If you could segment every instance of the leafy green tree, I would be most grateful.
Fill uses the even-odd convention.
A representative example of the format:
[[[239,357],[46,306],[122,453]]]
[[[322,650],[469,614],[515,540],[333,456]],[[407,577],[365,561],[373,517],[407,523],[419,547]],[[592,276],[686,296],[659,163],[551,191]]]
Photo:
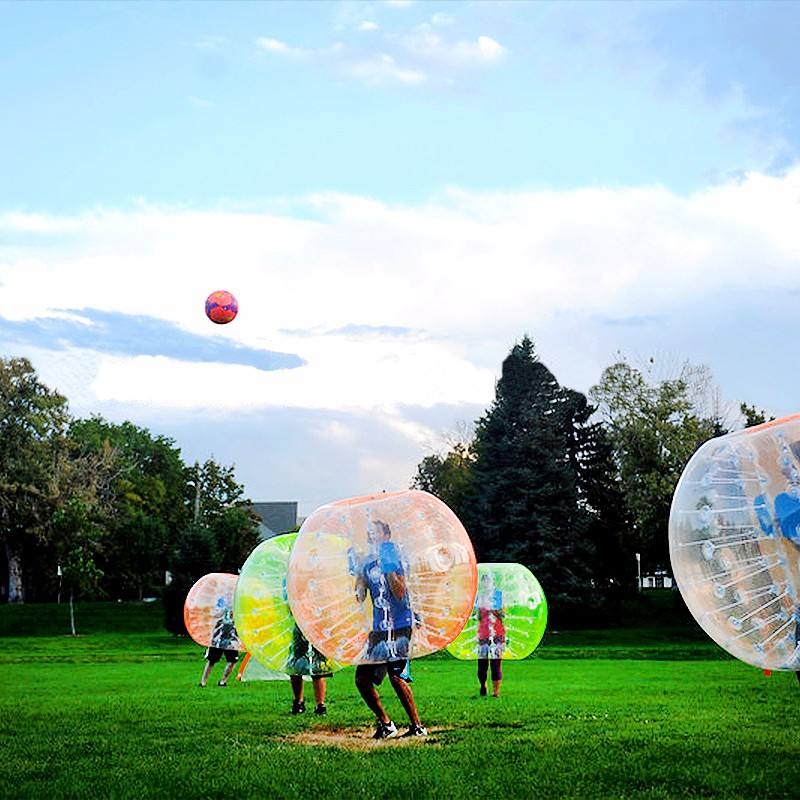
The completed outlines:
[[[103,573],[96,564],[95,555],[100,549],[100,542],[104,532],[92,517],[92,509],[81,499],[74,497],[67,501],[54,513],[52,521],[56,552],[65,583],[69,591],[69,601],[71,632],[73,636],[77,635],[74,608],[74,593],[91,593],[97,591]]]
[[[218,554],[218,569],[223,572],[238,573],[245,560],[260,541],[258,526],[256,520],[246,507],[241,505],[224,509],[210,524],[210,529],[213,535]]]
[[[237,573],[249,554],[259,542],[257,518],[248,510],[249,502],[244,497],[244,487],[236,481],[233,467],[225,467],[210,459],[201,465],[197,464],[185,471],[188,504],[191,508],[192,520],[181,535],[170,560],[171,582],[164,592],[165,624],[168,630],[176,634],[186,634],[183,619],[183,607],[186,595],[194,582],[209,572],[226,572]]]
[[[186,480],[188,496],[193,508],[193,519],[200,520],[208,524],[230,507],[242,502],[245,488],[236,481],[234,466],[222,466],[212,459],[208,459],[201,465],[197,463],[186,471]]]
[[[194,521],[204,525],[214,534],[219,560],[218,570],[237,572],[246,558],[259,541],[257,517],[249,511],[249,501],[244,496],[244,487],[236,481],[234,466],[222,466],[212,459],[208,459],[201,465],[196,463],[193,468],[187,469],[187,489],[192,507]]]
[[[647,569],[664,567],[669,563],[667,529],[672,496],[678,480],[687,462],[699,445],[719,431],[719,420],[699,416],[693,405],[689,384],[684,375],[650,384],[640,370],[621,360],[607,368],[590,394],[602,411],[614,450],[623,497],[632,522],[628,548],[640,553]]]
[[[565,389],[566,400],[563,410],[568,438],[568,455],[577,483],[579,506],[589,517],[587,537],[593,546],[594,579],[603,592],[605,600],[616,605],[634,592],[636,575],[635,552],[630,548],[627,535],[631,525],[617,472],[613,447],[605,426],[594,417],[596,409],[583,394]]]
[[[750,427],[762,424],[775,419],[773,416],[768,417],[765,411],[756,407],[756,406],[742,402],[739,407],[741,413],[745,421],[745,427]]]
[[[460,517],[464,514],[464,504],[470,484],[473,455],[469,444],[458,442],[445,455],[433,454],[425,457],[418,466],[417,473],[411,481],[411,488],[426,491],[436,496],[444,502]]]
[[[42,383],[28,360],[23,358],[0,359],[0,536],[3,540],[8,572],[8,602],[23,602],[25,597],[23,553],[33,544],[44,542],[48,534],[48,522],[61,497],[58,467],[64,463],[67,447],[66,430],[69,419],[66,399]]]
[[[143,594],[158,591],[163,584],[168,559],[190,517],[187,496],[186,469],[174,441],[128,422],[117,424],[96,417],[75,421],[70,428],[70,435],[85,454],[113,454],[114,467],[99,489],[107,512],[101,522],[108,532],[101,552],[96,556],[104,574],[103,587],[107,593],[117,596],[142,598]]]
[[[170,582],[164,589],[163,598],[165,617],[165,627],[172,633],[178,635],[186,635],[183,612],[186,597],[192,585],[205,574],[219,571],[220,556],[214,532],[201,522],[191,522],[181,534],[174,551],[169,558]]]

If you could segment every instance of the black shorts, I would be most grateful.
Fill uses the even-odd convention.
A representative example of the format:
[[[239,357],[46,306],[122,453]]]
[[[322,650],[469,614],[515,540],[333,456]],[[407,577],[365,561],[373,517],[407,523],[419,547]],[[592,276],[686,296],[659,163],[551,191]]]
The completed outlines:
[[[397,677],[400,677],[404,670],[407,662],[403,660],[401,661],[395,661],[378,664],[359,664],[356,669],[356,680],[361,676],[368,676],[371,683],[375,686],[379,686],[383,681],[387,674]]]
[[[238,660],[239,651],[232,649],[225,649],[214,647],[208,647],[205,656],[207,660],[210,664],[216,664],[224,653],[227,662],[232,664]]]
[[[410,647],[412,632],[412,627],[405,627],[390,631],[371,631],[369,634],[366,660],[370,661],[387,663],[395,661],[405,662],[410,656]]]
[[[387,674],[398,677],[403,673],[409,655],[412,630],[411,626],[391,631],[370,631],[366,658],[376,660],[382,663],[360,664],[357,668],[357,674],[365,675],[369,674],[371,682],[376,686],[380,685]]]

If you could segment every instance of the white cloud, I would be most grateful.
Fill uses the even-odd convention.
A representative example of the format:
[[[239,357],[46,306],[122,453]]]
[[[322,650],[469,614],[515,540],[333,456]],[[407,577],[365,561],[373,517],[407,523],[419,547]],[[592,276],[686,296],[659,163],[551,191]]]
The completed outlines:
[[[463,50],[466,58],[475,58],[480,61],[495,61],[501,58],[509,51],[491,37],[480,35],[476,43],[462,42],[457,45],[457,49]]]
[[[384,5],[393,8],[400,9],[404,9],[408,8],[414,4],[414,0],[383,0]]]
[[[325,65],[341,75],[370,87],[389,86],[417,86],[426,82],[427,76],[424,71],[415,67],[399,63],[395,57],[387,53],[366,54],[362,51],[350,49],[343,42],[338,41],[328,46],[314,50],[307,50],[292,47],[285,43],[275,39],[260,37],[257,41],[259,48],[263,51],[296,60],[309,59],[321,65]],[[378,27],[372,23],[361,23],[370,27],[362,27],[361,30],[373,30]]]
[[[306,49],[293,47],[284,42],[274,38],[266,37],[258,37],[256,41],[259,48],[264,51],[269,53],[292,58],[304,58],[310,53]]]
[[[422,24],[401,40],[407,51],[419,58],[456,67],[491,64],[500,60],[510,52],[505,47],[489,36],[481,35],[474,41],[464,41],[450,42],[434,31],[430,25]]]
[[[63,391],[80,414],[95,411],[135,419],[204,420],[212,408],[216,419],[235,420],[250,409],[254,428],[279,414],[311,421],[286,447],[304,450],[325,444],[328,461],[314,479],[330,471],[335,488],[291,488],[279,465],[265,478],[262,456],[244,441],[216,454],[231,460],[248,459],[253,492],[307,491],[315,500],[405,484],[438,432],[489,403],[500,362],[516,338],[530,332],[543,359],[563,383],[586,391],[620,348],[630,353],[662,351],[712,365],[726,397],[754,402],[776,414],[795,410],[800,384],[791,369],[793,303],[800,294],[799,167],[780,177],[756,174],[683,197],[660,187],[483,193],[454,191],[420,206],[390,205],[362,197],[326,193],[292,201],[298,218],[277,214],[139,206],[131,210],[98,210],[75,216],[16,213],[0,214],[0,308],[6,321],[54,315],[85,325],[81,307],[160,317],[194,333],[244,345],[300,354],[306,366],[268,373],[240,365],[187,362],[164,357],[107,355],[54,342],[52,350],[2,342],[2,352],[28,355],[47,382]],[[238,294],[241,314],[231,326],[213,326],[205,318],[202,304],[209,290],[225,286]],[[195,434],[198,449],[207,437]]]
[[[201,108],[209,108],[213,106],[211,102],[199,97],[190,95],[187,100],[196,107]]]
[[[357,434],[354,428],[337,419],[330,420],[318,426],[315,432],[322,440],[333,441],[345,445],[351,445],[357,440]]]
[[[753,299],[725,313],[746,314],[750,339],[774,322],[766,302],[800,288],[800,238],[797,233],[800,167],[781,177],[757,174],[682,198],[660,187],[481,194],[455,191],[422,206],[392,206],[364,197],[322,193],[299,201],[303,216],[143,207],[129,211],[103,210],[72,216],[14,213],[0,215],[0,306],[6,319],[24,320],[83,307],[163,318],[197,334],[300,355],[308,364],[302,368],[266,373],[245,366],[186,363],[165,358],[73,353],[64,368],[74,375],[76,358],[88,363],[81,383],[99,401],[179,409],[206,407],[228,409],[282,407],[371,413],[410,440],[423,443],[430,432],[410,423],[402,408],[489,402],[495,372],[509,345],[525,331],[530,332],[561,379],[586,390],[617,349],[643,340],[624,325],[647,319],[689,320],[720,329],[722,292]],[[205,295],[220,285],[235,291],[241,306],[236,322],[222,328],[210,325],[202,313]],[[721,337],[706,334],[680,343],[682,356],[713,362],[734,352]],[[763,357],[779,359],[779,347]]]
[[[491,390],[494,375],[465,361],[460,350],[440,343],[408,344],[393,342],[318,341],[305,339],[298,350],[308,362],[303,368],[267,372],[237,365],[193,363],[157,356],[101,356],[91,387],[99,401],[180,409],[204,408],[234,411],[271,407],[320,409],[379,414],[382,422],[416,440],[429,438],[428,431],[399,417],[396,408],[403,405],[430,406],[442,403],[480,402]],[[444,373],[448,378],[445,383],[440,379]],[[215,379],[209,381],[210,369]]]
[[[328,71],[371,87],[418,86],[429,83],[436,85],[452,85],[455,81],[453,73],[466,68],[491,65],[503,59],[510,51],[490,36],[480,35],[474,40],[449,41],[433,28],[447,26],[453,19],[446,14],[438,13],[431,16],[431,23],[420,24],[403,34],[388,33],[360,39],[360,43],[337,41],[330,45],[309,49],[295,47],[279,39],[261,36],[256,40],[258,48],[264,52],[294,60],[306,60]],[[351,9],[336,29],[342,31],[356,29],[360,32],[375,32],[381,29],[375,20],[357,16]],[[375,10],[374,6],[355,7],[362,15]],[[366,44],[367,40],[373,43],[369,48]]]
[[[433,14],[431,18],[431,24],[438,26],[446,26],[451,24],[454,22],[454,18],[450,15],[442,12],[438,12]]]
[[[426,75],[422,70],[400,66],[390,54],[380,53],[373,57],[347,64],[345,70],[347,74],[370,86],[378,86],[390,84],[398,84],[410,86],[420,85],[428,79]]]

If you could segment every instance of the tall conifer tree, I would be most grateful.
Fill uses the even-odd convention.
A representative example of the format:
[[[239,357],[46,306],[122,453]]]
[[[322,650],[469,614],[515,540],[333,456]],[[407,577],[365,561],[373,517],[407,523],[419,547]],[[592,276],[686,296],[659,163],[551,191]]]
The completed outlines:
[[[467,505],[467,521],[480,561],[516,561],[530,567],[539,578],[556,614],[563,615],[597,602],[599,585],[593,574],[594,547],[589,537],[593,516],[586,500],[581,497],[580,483],[586,467],[577,458],[591,441],[581,442],[576,427],[576,393],[563,389],[548,368],[537,358],[532,341],[526,335],[504,361],[493,404],[477,424],[469,501]]]

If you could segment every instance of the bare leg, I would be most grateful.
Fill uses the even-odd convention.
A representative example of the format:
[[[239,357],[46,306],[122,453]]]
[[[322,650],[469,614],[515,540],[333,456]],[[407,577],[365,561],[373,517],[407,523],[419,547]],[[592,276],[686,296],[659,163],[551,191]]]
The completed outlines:
[[[226,685],[229,677],[235,666],[235,662],[227,662],[224,670],[222,678],[220,682],[221,685]]]
[[[500,686],[502,679],[502,662],[500,657],[491,659],[491,666],[493,690],[493,697],[499,697],[500,691]]]
[[[326,679],[323,677],[313,677],[312,682],[316,704],[318,705],[324,705],[326,696]]]
[[[213,665],[211,662],[207,662],[203,671],[200,683],[201,686],[205,687],[211,672]]]
[[[291,675],[290,679],[293,695],[294,702],[302,702],[304,698],[304,694],[303,679],[301,675]]]
[[[360,694],[368,707],[382,723],[387,724],[390,720],[381,703],[380,698],[372,682],[371,670],[363,671],[357,667],[355,677],[355,682]]]
[[[421,728],[421,722],[417,710],[412,690],[408,684],[398,675],[389,674],[390,682],[412,724]]]
[[[478,677],[480,688],[480,695],[486,695],[486,686],[489,668],[489,662],[488,658],[478,658]]]

